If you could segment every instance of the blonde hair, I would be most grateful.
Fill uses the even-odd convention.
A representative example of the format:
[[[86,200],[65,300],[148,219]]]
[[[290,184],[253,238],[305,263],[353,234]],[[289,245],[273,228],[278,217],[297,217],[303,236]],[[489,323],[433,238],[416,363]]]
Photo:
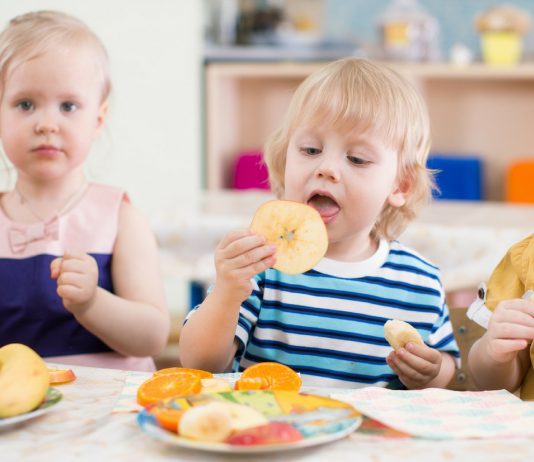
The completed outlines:
[[[3,92],[7,74],[13,66],[32,59],[56,47],[72,47],[86,45],[93,47],[97,61],[100,66],[102,77],[102,102],[108,98],[111,90],[111,83],[107,53],[102,43],[86,24],[74,17],[64,13],[53,11],[38,11],[20,15],[12,19],[0,35],[0,96]]]
[[[434,184],[431,172],[425,167],[430,145],[430,134],[428,114],[423,99],[411,84],[396,72],[386,66],[361,59],[347,58],[330,63],[308,76],[300,85],[293,96],[281,127],[270,136],[265,145],[264,159],[269,171],[269,178],[272,190],[279,197],[283,196],[286,155],[290,138],[297,127],[304,125],[341,126],[349,130],[356,126],[374,130],[381,134],[388,145],[398,150],[398,180],[401,185],[405,181],[410,187],[406,202],[402,207],[393,207],[389,204],[384,207],[372,232],[373,236],[394,239],[399,235],[423,204],[429,201]]]

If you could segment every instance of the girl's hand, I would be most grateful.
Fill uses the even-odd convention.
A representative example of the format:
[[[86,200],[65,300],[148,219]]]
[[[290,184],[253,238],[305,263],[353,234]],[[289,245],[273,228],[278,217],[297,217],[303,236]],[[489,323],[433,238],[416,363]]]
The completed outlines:
[[[442,352],[424,345],[420,345],[410,341],[404,348],[400,348],[390,353],[387,358],[387,363],[399,377],[402,383],[409,389],[421,389],[427,387],[429,383],[437,377],[440,371],[442,360]]]
[[[57,279],[57,293],[62,298],[65,308],[75,314],[79,313],[90,306],[95,297],[98,283],[98,267],[94,258],[86,254],[66,253],[63,258],[57,258],[52,261],[50,265],[52,279]]]
[[[488,354],[495,362],[502,363],[510,362],[516,357],[518,352],[526,348],[532,339],[534,339],[534,303],[530,301],[521,299],[514,299],[500,302],[491,316],[487,332],[485,334],[485,338],[486,350]]]
[[[222,294],[225,299],[236,300],[239,304],[246,299],[252,291],[251,278],[274,265],[276,247],[265,243],[264,237],[255,234],[249,230],[238,230],[230,233],[223,238],[216,248],[215,253],[216,280],[213,291]]]

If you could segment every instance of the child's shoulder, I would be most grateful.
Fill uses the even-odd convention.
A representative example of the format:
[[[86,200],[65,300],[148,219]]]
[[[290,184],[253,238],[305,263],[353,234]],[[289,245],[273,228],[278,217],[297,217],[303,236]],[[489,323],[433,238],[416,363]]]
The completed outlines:
[[[397,262],[417,266],[423,268],[427,271],[435,274],[439,274],[439,267],[426,257],[422,255],[417,251],[407,246],[396,240],[394,240],[389,242],[390,249],[388,259]]]

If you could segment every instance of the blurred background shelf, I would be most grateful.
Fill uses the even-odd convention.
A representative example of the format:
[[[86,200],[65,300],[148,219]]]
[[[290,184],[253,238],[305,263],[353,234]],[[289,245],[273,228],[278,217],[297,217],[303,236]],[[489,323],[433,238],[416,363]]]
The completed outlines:
[[[432,133],[432,151],[454,155],[478,154],[484,161],[483,182],[485,199],[495,201],[504,200],[505,172],[508,164],[515,159],[534,156],[534,132],[531,128],[534,112],[534,64],[529,63],[511,67],[490,67],[481,63],[460,67],[445,63],[389,63],[390,66],[407,76],[418,86],[426,101],[430,114]],[[325,63],[321,62],[263,62],[210,62],[205,65],[205,186],[209,191],[231,188],[235,158],[242,152],[261,149],[267,137],[279,124],[294,90],[305,77]]]

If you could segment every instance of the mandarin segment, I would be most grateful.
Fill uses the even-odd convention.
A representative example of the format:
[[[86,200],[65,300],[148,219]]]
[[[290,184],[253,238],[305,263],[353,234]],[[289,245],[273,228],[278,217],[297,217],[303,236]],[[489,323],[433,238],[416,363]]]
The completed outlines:
[[[165,399],[177,396],[183,396],[198,393],[201,389],[201,380],[196,374],[189,372],[181,372],[173,374],[163,374],[158,376],[154,376],[141,384],[138,389],[137,394],[137,400],[140,405],[145,406],[152,404]]]
[[[274,268],[289,274],[298,274],[313,268],[325,254],[328,246],[328,237],[325,225],[320,215],[314,208],[302,203],[284,200],[273,200],[262,204],[257,210],[253,218],[250,229],[258,234],[264,236],[267,242],[276,246],[276,261]]]
[[[245,369],[242,374],[240,379],[236,383],[236,390],[246,390],[247,385],[254,383],[256,385],[257,382],[250,379],[261,379],[261,385],[268,383],[267,388],[260,389],[277,390],[283,390],[298,391],[302,385],[302,381],[298,373],[289,367],[279,363],[273,362],[261,362],[253,365]],[[239,384],[243,380],[243,385]]]

